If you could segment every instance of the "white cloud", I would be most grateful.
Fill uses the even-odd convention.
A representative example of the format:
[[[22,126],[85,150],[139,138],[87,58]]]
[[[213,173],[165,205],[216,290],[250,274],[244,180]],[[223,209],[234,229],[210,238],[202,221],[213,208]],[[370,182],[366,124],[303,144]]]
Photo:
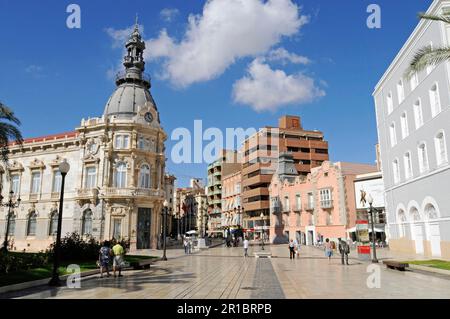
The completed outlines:
[[[233,88],[233,98],[235,102],[251,106],[256,111],[274,111],[283,106],[293,104],[303,104],[312,102],[316,99],[325,96],[325,91],[316,86],[314,79],[302,74],[287,75],[283,70],[274,70],[260,59],[255,59],[248,67],[248,74],[234,83]]]
[[[113,42],[113,48],[123,47],[133,31],[135,26],[134,25],[124,29],[122,29],[106,28],[105,30],[108,35],[112,38]],[[144,31],[144,27],[143,25],[139,25],[139,29],[141,33],[142,35]]]
[[[308,22],[308,17],[300,15],[299,7],[291,0],[208,0],[205,5],[201,15],[190,15],[187,29],[182,39],[178,41],[170,37],[165,30],[161,31],[158,38],[147,41],[146,58],[150,60],[163,58],[162,71],[164,77],[172,82],[176,86],[185,87],[194,83],[211,80],[219,76],[239,58],[256,56],[265,54],[284,37],[288,37],[296,34],[304,24]]]
[[[164,8],[160,13],[161,18],[165,21],[167,22],[171,22],[179,13],[179,10],[175,8]]]
[[[309,64],[311,61],[306,57],[298,55],[294,53],[288,52],[286,49],[282,48],[278,48],[273,50],[272,50],[268,53],[267,58],[268,61],[278,61],[282,63],[282,64],[286,64],[288,62],[295,64]]]

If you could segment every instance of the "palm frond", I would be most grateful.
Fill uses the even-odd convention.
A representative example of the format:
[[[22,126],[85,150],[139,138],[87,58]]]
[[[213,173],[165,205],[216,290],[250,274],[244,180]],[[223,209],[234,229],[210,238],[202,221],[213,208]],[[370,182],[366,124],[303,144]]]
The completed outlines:
[[[419,15],[418,15],[420,19],[423,19],[435,21],[441,21],[445,23],[450,24],[450,15],[444,14],[436,15],[423,13],[419,13]]]
[[[0,119],[6,120],[14,123],[18,125],[22,124],[21,123],[19,119],[15,116],[13,111],[8,107],[2,103],[0,101]]]
[[[430,46],[426,46],[417,51],[412,60],[408,69],[405,74],[406,77],[409,78],[415,73],[424,70],[427,66],[437,65],[445,61],[450,61],[450,47],[448,46],[433,48]]]

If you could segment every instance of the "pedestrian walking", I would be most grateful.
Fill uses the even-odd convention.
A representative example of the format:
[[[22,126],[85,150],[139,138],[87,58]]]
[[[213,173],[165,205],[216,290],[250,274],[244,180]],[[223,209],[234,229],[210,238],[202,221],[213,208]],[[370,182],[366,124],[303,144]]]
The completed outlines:
[[[124,263],[124,256],[125,252],[123,247],[118,241],[113,247],[112,249],[114,257],[113,258],[113,274],[115,278],[116,276],[116,272],[118,269],[118,277],[122,277],[121,271]]]
[[[339,251],[341,255],[341,259],[342,265],[346,264],[349,265],[348,260],[348,255],[350,252],[350,248],[348,244],[340,238],[339,239]],[[345,262],[344,264],[344,260],[345,258]]]
[[[333,254],[333,246],[329,239],[327,238],[325,242],[325,254],[327,258],[328,256],[328,260],[331,261],[331,258]]]
[[[295,254],[297,257],[298,259],[300,256],[300,245],[297,239],[294,239],[295,250]]]
[[[183,243],[185,254],[186,254],[190,253],[188,251],[188,241],[186,237],[184,237],[183,242]]]
[[[289,243],[290,259],[292,259],[290,260],[295,259],[295,245],[292,239],[291,239]]]
[[[192,243],[193,245],[192,240],[190,237],[188,240],[188,254],[191,254],[192,252]]]
[[[104,241],[104,242],[99,252],[99,260],[100,274],[100,278],[103,278],[103,273],[106,269],[107,277],[110,277],[109,266],[110,261],[112,253],[111,250],[109,241]]]
[[[245,238],[243,242],[244,252],[244,257],[248,257],[248,254],[249,242],[248,238]]]

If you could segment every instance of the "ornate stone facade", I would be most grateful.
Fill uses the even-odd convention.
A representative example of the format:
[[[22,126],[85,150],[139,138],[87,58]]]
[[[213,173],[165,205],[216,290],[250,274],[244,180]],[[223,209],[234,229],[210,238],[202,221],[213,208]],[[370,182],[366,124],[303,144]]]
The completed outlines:
[[[159,113],[149,90],[151,86],[149,78],[144,75],[145,65],[143,58],[144,44],[137,27],[126,44],[127,55],[124,59],[125,72],[118,75],[116,82],[117,88],[107,103],[102,117],[82,120],[80,126],[73,132],[25,140],[23,146],[12,144],[9,165],[1,169],[2,193],[6,201],[10,190],[14,190],[14,196],[23,199],[20,207],[16,209],[10,223],[10,238],[12,249],[34,251],[46,249],[54,240],[55,226],[55,213],[58,209],[61,183],[61,176],[58,171],[58,165],[64,159],[72,166],[66,177],[62,234],[75,231],[85,236],[91,235],[100,240],[124,238],[130,240],[130,250],[156,248],[161,228],[161,212],[165,194],[165,143],[167,136],[160,124]],[[1,209],[0,234],[5,235],[7,210]]]

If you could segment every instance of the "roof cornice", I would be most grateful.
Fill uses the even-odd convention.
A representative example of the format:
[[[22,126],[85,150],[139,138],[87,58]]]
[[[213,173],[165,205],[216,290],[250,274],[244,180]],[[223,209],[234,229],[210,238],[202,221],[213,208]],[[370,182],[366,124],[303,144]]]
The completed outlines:
[[[398,68],[401,63],[406,57],[416,42],[420,37],[428,28],[434,21],[432,21],[421,19],[418,24],[393,60],[390,65],[376,85],[373,93],[371,94],[374,96],[377,94],[382,86],[392,73]],[[434,0],[426,12],[428,14],[439,12],[443,7],[450,6],[450,0]]]

